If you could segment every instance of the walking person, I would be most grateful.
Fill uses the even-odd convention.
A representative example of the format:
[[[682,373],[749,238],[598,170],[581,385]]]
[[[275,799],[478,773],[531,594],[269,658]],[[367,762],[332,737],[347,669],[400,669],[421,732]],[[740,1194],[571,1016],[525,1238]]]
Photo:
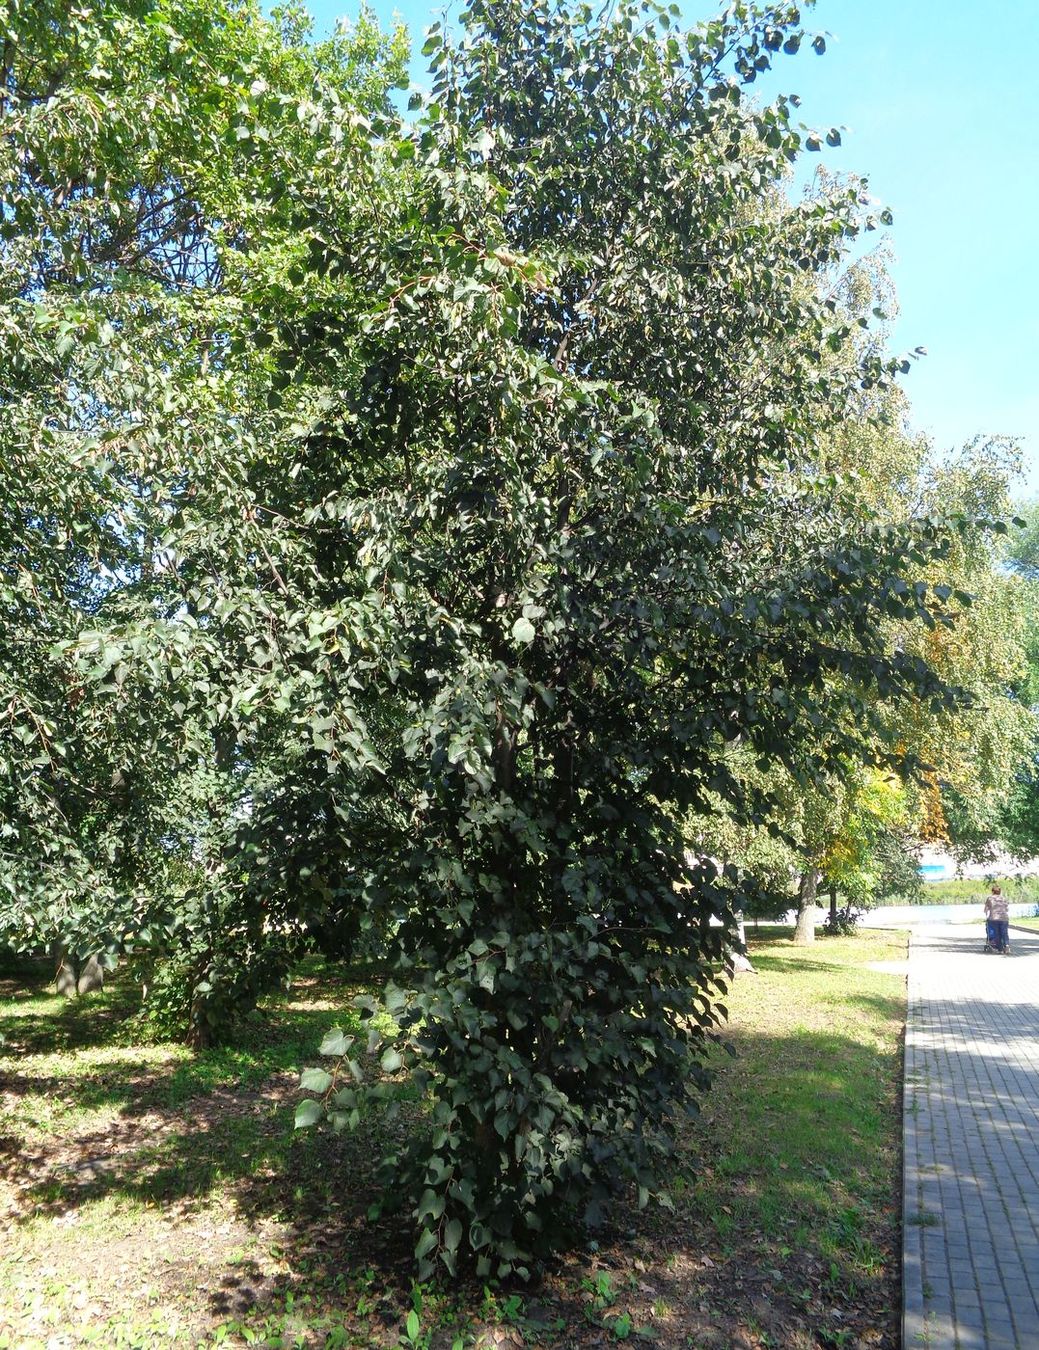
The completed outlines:
[[[993,944],[996,951],[1005,955],[1009,954],[1009,917],[1008,904],[998,884],[993,884],[990,894],[986,898],[984,909],[986,920],[991,923]]]

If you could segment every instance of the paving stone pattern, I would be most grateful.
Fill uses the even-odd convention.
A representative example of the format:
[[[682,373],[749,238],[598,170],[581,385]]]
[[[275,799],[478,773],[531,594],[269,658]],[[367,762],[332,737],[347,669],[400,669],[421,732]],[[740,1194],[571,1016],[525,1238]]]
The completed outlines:
[[[904,1350],[1039,1350],[1039,933],[1011,928],[1011,955],[983,954],[984,926],[977,924],[920,927],[910,938],[904,1110]]]

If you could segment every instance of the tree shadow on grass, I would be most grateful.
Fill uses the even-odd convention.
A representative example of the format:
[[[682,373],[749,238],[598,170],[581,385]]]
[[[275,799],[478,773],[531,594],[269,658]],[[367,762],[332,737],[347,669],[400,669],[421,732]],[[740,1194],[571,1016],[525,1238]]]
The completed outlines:
[[[424,1127],[423,1105],[406,1101],[396,1123],[368,1115],[355,1135],[293,1131],[292,1112],[299,1095],[294,1070],[313,1061],[321,1033],[336,1019],[326,1002],[321,1008],[280,1006],[228,1048],[150,1069],[128,1056],[74,1080],[32,1076],[30,1065],[0,1085],[20,1097],[61,1093],[83,1108],[114,1108],[110,1120],[44,1147],[0,1152],[0,1174],[19,1194],[20,1220],[73,1213],[98,1200],[122,1200],[164,1213],[172,1243],[180,1220],[216,1201],[246,1230],[278,1235],[278,1263],[258,1253],[245,1259],[217,1254],[217,1273],[194,1274],[186,1263],[184,1296],[210,1326],[232,1317],[258,1325],[306,1305],[307,1326],[344,1325],[354,1345],[396,1345],[411,1302],[413,1234],[407,1212],[370,1222],[377,1158]],[[736,1346],[752,1322],[779,1344],[797,1346],[826,1302],[844,1309],[843,1328],[884,1320],[883,1297],[895,1299],[893,1253],[886,1249],[879,1275],[862,1275],[862,1227],[846,1213],[860,1204],[846,1199],[834,1137],[860,1127],[847,1102],[886,1071],[878,1051],[834,1032],[764,1036],[739,1034],[739,1059],[720,1061],[717,1091],[705,1101],[705,1119],[686,1133],[676,1167],[677,1212],[639,1211],[622,1194],[594,1250],[579,1247],[548,1267],[534,1288],[518,1286],[512,1313],[502,1290],[487,1307],[482,1281],[464,1282],[450,1293],[428,1295],[442,1324],[430,1344],[449,1346],[457,1328],[520,1322],[523,1333],[544,1345],[600,1344],[614,1317],[628,1314],[634,1326],[656,1327],[658,1345]],[[791,1138],[808,1142],[805,1153],[781,1166]],[[41,1011],[32,1044],[46,1051],[46,1015]],[[596,1303],[588,1287],[607,1271],[607,1292]]]
[[[120,986],[72,999],[55,994],[52,985],[41,988],[35,984],[30,991],[12,981],[5,981],[5,991],[0,997],[0,1033],[5,1037],[7,1053],[31,1054],[54,1054],[93,1048],[111,1044],[118,1030],[139,1007],[139,996],[131,986]]]
[[[256,1173],[275,1175],[294,1151],[307,1152],[313,1138],[296,1135],[292,1126],[300,1068],[315,1058],[316,1048],[334,1016],[327,1007],[300,1006],[300,993],[272,1000],[270,1008],[247,1019],[226,1045],[192,1054],[179,1045],[120,1045],[137,1002],[122,990],[103,1007],[83,1002],[70,1005],[38,991],[7,1011],[3,1023],[7,1040],[0,1053],[0,1102],[10,1126],[0,1135],[0,1177],[18,1197],[16,1223],[45,1214],[65,1214],[110,1194],[147,1204],[200,1204],[215,1188],[233,1185]],[[55,1068],[52,1055],[71,1055],[69,1067]]]
[[[897,1055],[837,1033],[794,1032],[788,1035],[739,1037],[739,1059],[720,1061],[716,1093],[705,1100],[705,1117],[685,1134],[675,1168],[677,1209],[636,1211],[632,1196],[621,1194],[593,1247],[576,1248],[548,1266],[534,1287],[514,1286],[522,1308],[521,1329],[534,1343],[557,1346],[604,1344],[603,1336],[629,1335],[626,1324],[610,1333],[610,1318],[630,1315],[632,1326],[656,1329],[656,1344],[730,1347],[762,1343],[751,1336],[752,1327],[786,1347],[826,1344],[816,1334],[820,1320],[838,1310],[837,1330],[881,1330],[868,1344],[896,1348],[899,1273],[897,1150],[894,1146]],[[355,1302],[358,1276],[365,1271],[367,1295],[388,1339],[351,1323],[356,1344],[396,1344],[414,1271],[407,1215],[369,1224],[363,1211],[376,1190],[369,1170],[354,1171],[354,1146],[346,1141],[325,1154],[296,1154],[290,1165],[299,1168],[294,1207],[286,1217],[290,1281],[297,1292],[307,1291],[319,1305],[344,1298],[330,1271],[348,1271]],[[443,1344],[470,1318],[470,1330],[479,1323],[482,1283],[472,1281],[446,1297],[442,1311],[451,1329]],[[889,1122],[875,1174],[867,1174],[854,1164],[886,1115]],[[260,1178],[246,1179],[238,1199],[262,1212],[272,1196]],[[361,1154],[388,1142],[374,1120]],[[608,1298],[597,1307],[591,1289],[605,1270]],[[258,1317],[282,1294],[277,1289],[253,1308]],[[306,1174],[316,1157],[324,1159],[323,1175]]]
[[[675,1314],[669,1330],[658,1324],[656,1344],[735,1347],[752,1322],[781,1345],[820,1344],[814,1331],[824,1307],[841,1312],[839,1328],[886,1328],[871,1344],[895,1348],[899,1255],[894,1215],[897,1209],[897,1151],[886,1139],[879,1177],[863,1177],[850,1163],[876,1128],[876,1116],[894,1111],[897,1057],[838,1033],[798,1033],[740,1037],[740,1059],[721,1062],[716,1096],[704,1102],[710,1116],[686,1134],[675,1172],[679,1199],[674,1215],[655,1208],[640,1214],[626,1194],[618,1199],[594,1249],[576,1249],[549,1266],[534,1288],[517,1285],[528,1337],[547,1345],[599,1344],[613,1317],[630,1314],[634,1326],[653,1327],[663,1305]],[[296,1200],[286,1217],[291,1286],[321,1302],[342,1298],[342,1288],[328,1272],[349,1270],[353,1281],[365,1270],[370,1301],[393,1343],[408,1308],[413,1266],[407,1215],[369,1224],[364,1211],[376,1188],[369,1169],[356,1170],[354,1144],[346,1141],[323,1154],[295,1154],[287,1180]],[[455,1330],[481,1305],[481,1283],[472,1281],[445,1300],[445,1314]],[[261,1178],[251,1177],[239,1191],[239,1201],[263,1211],[272,1196]],[[604,1269],[612,1294],[603,1307],[594,1308],[589,1286]],[[374,1120],[361,1155],[388,1142]],[[307,1171],[317,1157],[324,1161],[321,1177]],[[259,1300],[254,1309],[257,1317],[273,1305]],[[863,1083],[869,1084],[869,1101],[862,1105]]]
[[[896,995],[866,994],[848,994],[842,1001],[848,1005],[877,1013],[891,1021],[902,1021],[905,1013],[905,996],[901,993]]]
[[[752,963],[759,972],[773,972],[786,973],[792,971],[818,971],[833,972],[841,963],[807,959],[803,956],[804,948],[791,948],[790,953],[776,956],[757,951],[751,943],[748,947],[748,954]],[[747,975],[752,979],[754,975]]]

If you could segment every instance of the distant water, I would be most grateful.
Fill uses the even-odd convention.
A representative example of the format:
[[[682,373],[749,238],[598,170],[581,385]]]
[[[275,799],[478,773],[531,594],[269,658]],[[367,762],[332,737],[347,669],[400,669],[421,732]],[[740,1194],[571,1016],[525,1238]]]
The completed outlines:
[[[913,927],[919,924],[934,923],[976,923],[980,926],[984,923],[983,900],[977,903],[916,905],[912,906],[882,906],[865,913],[860,920],[861,926],[872,928]],[[1036,901],[1009,904],[1008,908],[1011,918],[1032,917],[1036,912]],[[796,923],[796,913],[790,910],[783,921],[790,924]],[[820,925],[825,917],[826,910],[820,908],[818,921]]]
[[[882,906],[866,913],[861,920],[862,926],[874,928],[897,927],[911,927],[921,923],[952,923],[977,922],[979,926],[984,923],[982,901],[976,904],[941,904],[906,906]],[[1008,909],[1012,918],[1029,917],[1036,913],[1036,901],[1009,904]]]

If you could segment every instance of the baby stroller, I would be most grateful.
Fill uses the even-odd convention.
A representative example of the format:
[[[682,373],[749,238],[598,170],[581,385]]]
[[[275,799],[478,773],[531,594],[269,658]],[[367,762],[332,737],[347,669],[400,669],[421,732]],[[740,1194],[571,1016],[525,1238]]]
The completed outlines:
[[[985,920],[985,928],[986,934],[983,952],[997,954],[1001,951],[994,920],[987,918]],[[1006,942],[1005,946],[1002,950],[1009,952],[1010,948],[1009,937]]]

